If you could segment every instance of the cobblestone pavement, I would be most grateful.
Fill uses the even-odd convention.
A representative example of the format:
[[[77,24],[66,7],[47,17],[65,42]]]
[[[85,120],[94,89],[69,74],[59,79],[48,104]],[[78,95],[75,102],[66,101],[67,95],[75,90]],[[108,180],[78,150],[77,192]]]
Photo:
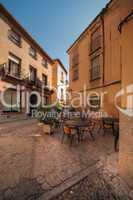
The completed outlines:
[[[88,177],[81,181],[77,184],[57,197],[52,199],[53,200],[132,200],[133,198],[133,193],[127,186],[118,176],[114,176],[106,170],[100,169],[99,169],[93,174],[88,176]]]
[[[75,143],[71,148],[66,140],[64,144],[61,144],[61,130],[58,130],[58,133],[53,136],[43,135],[42,128],[38,126],[35,120],[28,120],[30,121],[25,121],[6,124],[0,125],[0,200],[26,200],[37,199],[43,195],[46,192],[50,191],[62,183],[66,180],[77,174],[81,171],[94,164],[98,162],[100,166],[105,164],[106,159],[106,166],[112,170],[113,174],[117,174],[117,154],[113,152],[113,138],[111,133],[106,134],[103,138],[102,133],[95,133],[96,141],[92,141],[90,137],[86,137],[84,141],[80,144]],[[67,196],[67,192],[63,195]],[[107,160],[109,156],[111,159]],[[90,179],[88,177],[85,181]]]

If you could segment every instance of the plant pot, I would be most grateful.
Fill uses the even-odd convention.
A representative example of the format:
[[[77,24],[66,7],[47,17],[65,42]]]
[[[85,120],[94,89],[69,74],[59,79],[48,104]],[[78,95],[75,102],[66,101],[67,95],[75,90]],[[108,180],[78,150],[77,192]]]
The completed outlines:
[[[41,127],[45,124],[42,123],[38,123],[38,126]]]
[[[51,134],[52,132],[52,126],[49,124],[43,124],[42,129],[43,129],[43,133],[47,134]]]

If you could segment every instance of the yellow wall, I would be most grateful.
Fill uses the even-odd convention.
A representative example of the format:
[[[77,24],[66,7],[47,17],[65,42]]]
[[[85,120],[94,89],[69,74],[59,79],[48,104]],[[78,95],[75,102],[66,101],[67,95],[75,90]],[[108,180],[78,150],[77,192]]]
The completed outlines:
[[[52,59],[48,59],[46,55],[42,52],[35,46],[32,43],[28,38],[17,29],[15,25],[13,25],[12,21],[8,19],[4,16],[1,13],[0,20],[0,65],[1,65],[8,62],[9,53],[11,53],[17,57],[21,59],[21,78],[25,78],[25,79],[29,78],[30,70],[30,65],[34,67],[37,71],[37,80],[38,78],[41,82],[42,80],[42,74],[47,75],[48,81],[48,85],[51,86],[52,84],[52,70],[53,64]],[[15,44],[8,38],[9,34],[9,31],[12,29],[20,34],[21,38],[21,45],[20,47]],[[37,59],[32,58],[29,54],[29,50],[31,46],[32,47],[36,49],[37,55]],[[0,92],[3,88],[2,87],[4,83],[4,87],[7,88],[8,86],[8,82],[10,82],[7,78],[6,80],[0,81]],[[42,59],[47,59],[48,63],[48,67],[46,69],[42,64]],[[33,90],[37,90],[37,88],[33,86],[31,89],[31,87],[27,87],[26,90],[30,92]],[[51,100],[51,99],[50,95],[46,92],[45,92],[41,95],[46,96],[48,96],[49,100],[50,102]],[[3,106],[0,102],[0,112],[4,111],[3,110]],[[13,84],[17,84],[19,82],[14,79]],[[22,109],[21,108],[21,112],[25,112],[26,107]],[[24,101],[23,97],[22,99],[21,98],[22,102]],[[26,93],[25,96],[24,98],[26,98]]]
[[[115,2],[111,4],[108,10],[104,15],[104,20],[105,34],[104,32],[105,38],[105,60],[104,79],[104,83],[107,84],[112,82],[117,81],[121,79],[121,54],[120,37],[118,29],[118,26],[121,20],[121,16],[120,1],[118,0],[117,1],[113,1]]]
[[[52,69],[52,87],[56,89],[57,89],[57,67],[58,63],[56,62],[54,62]],[[53,103],[56,102],[57,98],[57,93],[55,90],[52,95],[52,101]]]
[[[108,95],[106,95],[106,100],[104,103],[104,109],[111,115],[118,117],[119,113],[114,104],[115,95],[121,89],[122,71],[122,50],[121,43],[120,34],[118,30],[118,27],[121,21],[125,16],[131,9],[133,4],[132,0],[113,0],[109,5],[105,13],[98,17],[86,30],[68,51],[70,64],[70,89],[73,91],[77,91],[79,92],[83,90],[83,86],[86,85],[87,90],[91,91],[92,90],[96,90],[99,88],[103,88],[103,90],[108,92]],[[97,55],[100,55],[101,78],[94,81],[90,81],[90,77],[91,59]],[[100,27],[102,39],[101,37],[101,48],[94,53],[90,55],[91,34],[95,31],[99,27]],[[79,79],[75,81],[72,80],[72,58],[76,48],[78,52],[79,56]],[[119,105],[121,104],[121,100],[118,101]]]
[[[71,54],[70,52],[70,58],[69,56],[70,62],[70,88],[75,91],[76,90],[82,90],[84,84],[88,84],[90,82],[88,81],[89,75],[89,61],[88,57],[89,51],[88,52],[89,41],[89,37],[87,33],[86,34],[83,38],[79,43],[79,44],[76,45],[77,50],[78,48],[79,58],[79,79],[77,81],[73,81],[72,78],[73,78],[72,71],[73,73],[72,68],[73,67],[72,65],[73,49]]]
[[[82,93],[83,85],[86,84],[86,89],[88,93],[93,91],[98,93],[103,92],[108,92],[104,95],[103,108],[109,115],[116,117],[120,117],[120,142],[119,165],[119,173],[129,185],[133,187],[133,116],[129,117],[128,115],[124,114],[118,109],[116,109],[115,102],[115,95],[124,88],[125,94],[119,97],[116,102],[119,107],[126,110],[127,108],[127,100],[129,94],[132,98],[132,105],[128,108],[133,111],[133,47],[133,18],[127,22],[123,24],[121,35],[118,29],[118,27],[122,20],[127,16],[133,11],[133,0],[112,0],[107,9],[102,16],[104,20],[104,29],[100,16],[92,23],[73,45],[68,51],[70,62],[70,89],[73,93],[77,91]],[[102,38],[104,35],[104,45],[101,49],[101,52],[97,51],[96,54],[100,53],[101,61],[101,79],[91,82],[89,72],[90,64],[90,60],[92,56],[89,55],[90,50],[91,34],[92,30],[99,25],[101,26]],[[79,79],[75,81],[72,81],[72,59],[73,53],[76,49],[78,50],[79,58]],[[132,91],[128,94],[126,90],[128,85],[132,85]]]
[[[102,66],[103,68],[103,56],[102,58],[103,45],[102,38],[101,41],[102,46],[101,49],[94,53],[95,54],[90,55],[91,51],[90,52],[91,38],[91,33],[95,31],[98,27],[100,27],[101,33],[102,36],[102,26],[100,16],[95,22],[81,37],[76,43],[73,47],[69,52],[68,54],[69,54],[70,72],[70,88],[75,91],[78,91],[83,90],[83,85],[86,85],[87,89],[90,89],[101,85],[102,83],[103,71]],[[102,79],[91,82],[90,81],[90,62],[93,57],[100,54],[101,56],[101,78]],[[77,49],[79,56],[79,66],[78,64],[79,70],[79,79],[75,81],[72,80],[72,75],[73,69],[72,62],[72,58],[75,51],[75,49]]]
[[[120,136],[120,150],[119,167],[121,176],[127,181],[129,185],[133,186],[133,117],[126,116],[126,114],[121,114],[120,117],[120,131],[121,129]],[[132,59],[133,51],[133,19],[123,25],[122,30],[121,36],[122,52],[122,88],[126,91],[127,86],[132,85],[132,88],[133,86],[133,57]],[[128,95],[132,95],[132,104],[131,108],[133,113],[133,88],[131,93],[124,93],[126,94],[122,96],[122,108],[125,109],[127,108],[127,99]]]
[[[11,28],[12,25],[7,24],[1,17],[0,19],[0,50],[1,48],[0,57],[0,64],[2,64],[8,61],[8,57],[9,53],[10,52],[17,56],[18,57],[22,60],[21,67],[23,73],[27,75],[29,75],[29,65],[31,65],[37,69],[37,76],[41,81],[42,79],[42,74],[48,75],[48,81],[51,85],[52,77],[51,65],[50,62],[47,70],[43,65],[42,67],[42,61],[43,55],[41,55],[38,51],[37,54],[37,60],[33,59],[29,54],[29,49],[31,44],[30,43],[27,39],[22,36],[22,47],[19,47],[13,43],[13,42],[8,39],[8,32]],[[19,30],[18,31],[19,33]]]

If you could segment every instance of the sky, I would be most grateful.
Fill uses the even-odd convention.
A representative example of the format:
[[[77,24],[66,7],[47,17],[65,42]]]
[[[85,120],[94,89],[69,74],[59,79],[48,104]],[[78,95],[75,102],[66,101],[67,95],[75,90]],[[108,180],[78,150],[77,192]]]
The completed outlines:
[[[52,58],[60,58],[63,63],[68,70],[69,65],[68,58],[66,51],[77,38],[83,31],[91,22],[101,10],[110,0],[0,0],[0,1],[11,13],[20,23],[31,35]]]

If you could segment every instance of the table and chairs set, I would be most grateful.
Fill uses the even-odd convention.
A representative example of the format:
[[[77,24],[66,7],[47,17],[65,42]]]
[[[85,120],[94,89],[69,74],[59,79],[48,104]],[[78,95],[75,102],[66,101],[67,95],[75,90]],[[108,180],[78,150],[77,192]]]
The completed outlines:
[[[64,140],[65,136],[68,136],[70,139],[70,145],[72,145],[72,143],[75,137],[77,137],[78,142],[80,143],[83,139],[84,134],[86,133],[90,134],[90,135],[93,141],[94,140],[95,140],[92,130],[93,126],[92,128],[92,122],[90,121],[75,121],[69,120],[71,121],[65,121],[65,123],[63,123],[63,130],[62,143]]]
[[[62,124],[63,132],[61,141],[64,142],[65,137],[69,138],[71,147],[75,139],[79,143],[81,143],[86,135],[89,135],[92,141],[95,141],[95,135],[94,137],[95,129],[98,128],[97,131],[99,134],[102,130],[103,134],[103,136],[108,133],[108,129],[111,129],[114,137],[114,148],[116,152],[117,150],[117,149],[119,138],[119,121],[117,118],[109,117],[102,117],[104,118],[96,119],[83,119],[85,120],[80,119],[70,120],[66,120],[61,122]]]

